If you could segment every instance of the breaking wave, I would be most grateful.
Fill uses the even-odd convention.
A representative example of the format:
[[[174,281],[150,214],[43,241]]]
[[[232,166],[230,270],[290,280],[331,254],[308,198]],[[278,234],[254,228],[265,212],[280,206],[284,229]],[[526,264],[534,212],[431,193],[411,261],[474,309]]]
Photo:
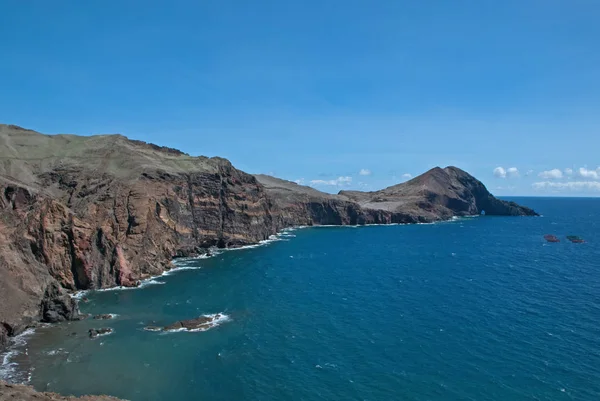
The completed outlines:
[[[164,330],[164,333],[191,332],[203,332],[207,331],[224,323],[231,320],[230,316],[223,313],[218,313],[214,314],[209,314],[201,315],[208,318],[212,318],[213,320],[207,323],[202,325],[202,327],[191,329],[182,328],[170,330]],[[152,331],[157,331],[155,330],[149,330]]]
[[[31,328],[18,335],[11,338],[6,352],[0,354],[0,379],[10,382],[21,383],[26,383],[30,381],[32,375],[27,371],[19,370],[19,365],[16,360],[20,355],[27,354],[28,351],[26,347],[27,341],[36,331],[32,328]]]

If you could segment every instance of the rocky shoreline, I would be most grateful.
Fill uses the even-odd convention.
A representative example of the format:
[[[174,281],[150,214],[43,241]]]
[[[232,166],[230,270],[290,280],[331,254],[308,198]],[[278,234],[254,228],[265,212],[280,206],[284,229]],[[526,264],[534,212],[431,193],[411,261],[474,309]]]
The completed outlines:
[[[0,401],[13,401],[17,400],[22,401],[120,401],[120,399],[114,397],[101,395],[96,396],[92,395],[84,396],[80,397],[64,396],[55,393],[43,392],[38,392],[29,386],[18,384],[10,384],[4,381],[0,380]]]
[[[258,244],[286,228],[298,226],[390,224],[424,223],[447,220],[455,216],[479,215],[485,209],[486,215],[535,216],[535,211],[517,204],[500,200],[491,195],[482,183],[457,167],[435,168],[405,183],[374,192],[343,191],[335,196],[273,177],[243,173],[223,158],[193,157],[179,151],[128,139],[120,135],[81,137],[70,135],[45,135],[16,126],[0,125],[0,247],[0,351],[8,344],[10,338],[41,321],[51,323],[84,318],[71,294],[77,291],[117,287],[137,287],[143,281],[171,269],[173,258],[208,255],[212,247],[227,248]]]

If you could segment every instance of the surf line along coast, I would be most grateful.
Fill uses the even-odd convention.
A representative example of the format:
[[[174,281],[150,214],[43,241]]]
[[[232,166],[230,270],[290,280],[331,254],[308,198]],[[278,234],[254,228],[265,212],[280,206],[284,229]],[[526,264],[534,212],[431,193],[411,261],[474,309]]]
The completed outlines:
[[[0,150],[0,194],[0,287],[0,347],[8,346],[10,337],[14,337],[36,322],[58,322],[80,318],[76,301],[69,295],[75,291],[116,287],[133,287],[168,270],[173,257],[198,256],[211,247],[230,248],[259,243],[287,227],[326,225],[403,224],[443,221],[456,216],[478,215],[483,209],[488,215],[532,216],[537,214],[532,209],[494,198],[481,182],[457,167],[435,168],[407,182],[374,192],[344,191],[334,195],[273,177],[243,173],[223,158],[192,157],[178,150],[129,139],[120,135],[80,137],[73,135],[48,136],[16,126],[0,125],[0,139],[5,145]],[[33,158],[45,163],[32,163]]]

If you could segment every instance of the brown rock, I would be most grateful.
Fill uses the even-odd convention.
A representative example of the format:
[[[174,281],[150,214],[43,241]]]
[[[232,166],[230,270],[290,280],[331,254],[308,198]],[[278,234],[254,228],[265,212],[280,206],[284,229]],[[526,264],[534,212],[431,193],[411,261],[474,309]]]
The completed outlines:
[[[188,330],[199,330],[206,329],[210,328],[213,323],[224,316],[220,314],[214,314],[216,315],[205,316],[201,316],[197,318],[186,320],[179,321],[167,326],[162,329],[165,331],[171,331],[183,329]]]
[[[90,338],[95,338],[99,336],[111,334],[114,331],[110,328],[101,328],[97,329],[91,328],[93,329],[89,329],[88,333]]]
[[[98,320],[108,320],[113,318],[114,316],[111,314],[99,314],[94,316],[93,319]]]
[[[178,321],[174,323],[164,327],[154,326],[146,326],[143,330],[150,331],[172,331],[185,330],[189,331],[200,330],[205,330],[215,326],[217,322],[226,316],[218,312],[217,314],[205,316],[201,316],[193,319]]]
[[[0,283],[0,327],[13,327],[12,332],[0,328],[0,344],[29,324],[40,319],[52,322],[79,318],[76,302],[68,297],[65,290],[95,289],[116,286],[137,286],[142,279],[163,273],[174,256],[190,256],[204,253],[211,246],[228,247],[256,243],[288,226],[333,224],[410,223],[447,219],[454,215],[476,214],[485,208],[486,214],[535,215],[532,210],[495,199],[481,183],[463,171],[452,167],[432,170],[406,183],[371,193],[348,191],[332,195],[271,177],[250,175],[234,168],[229,161],[221,158],[193,157],[181,152],[116,135],[81,137],[70,135],[48,136],[14,126],[0,125]]]
[[[58,283],[52,282],[46,289],[41,305],[41,317],[42,321],[50,323],[55,323],[67,320],[79,320],[80,316],[76,300],[70,297],[63,288],[59,287]]]
[[[17,400],[24,401],[99,401],[119,401],[119,399],[113,397],[102,395],[92,395],[80,397],[62,396],[55,393],[41,392],[35,391],[32,387],[23,385],[10,384],[0,380],[0,401],[13,401]]]

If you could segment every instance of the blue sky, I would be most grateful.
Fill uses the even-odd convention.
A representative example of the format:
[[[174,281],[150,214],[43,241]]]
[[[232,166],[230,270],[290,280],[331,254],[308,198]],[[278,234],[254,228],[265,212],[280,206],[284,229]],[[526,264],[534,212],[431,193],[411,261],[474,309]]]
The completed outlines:
[[[121,133],[133,138],[179,148],[191,154],[226,157],[243,170],[297,180],[330,192],[351,188],[373,190],[397,183],[435,166],[456,165],[474,174],[497,195],[600,195],[600,3],[596,0],[539,0],[323,1],[94,1],[0,0],[0,122],[16,124],[46,133]]]

